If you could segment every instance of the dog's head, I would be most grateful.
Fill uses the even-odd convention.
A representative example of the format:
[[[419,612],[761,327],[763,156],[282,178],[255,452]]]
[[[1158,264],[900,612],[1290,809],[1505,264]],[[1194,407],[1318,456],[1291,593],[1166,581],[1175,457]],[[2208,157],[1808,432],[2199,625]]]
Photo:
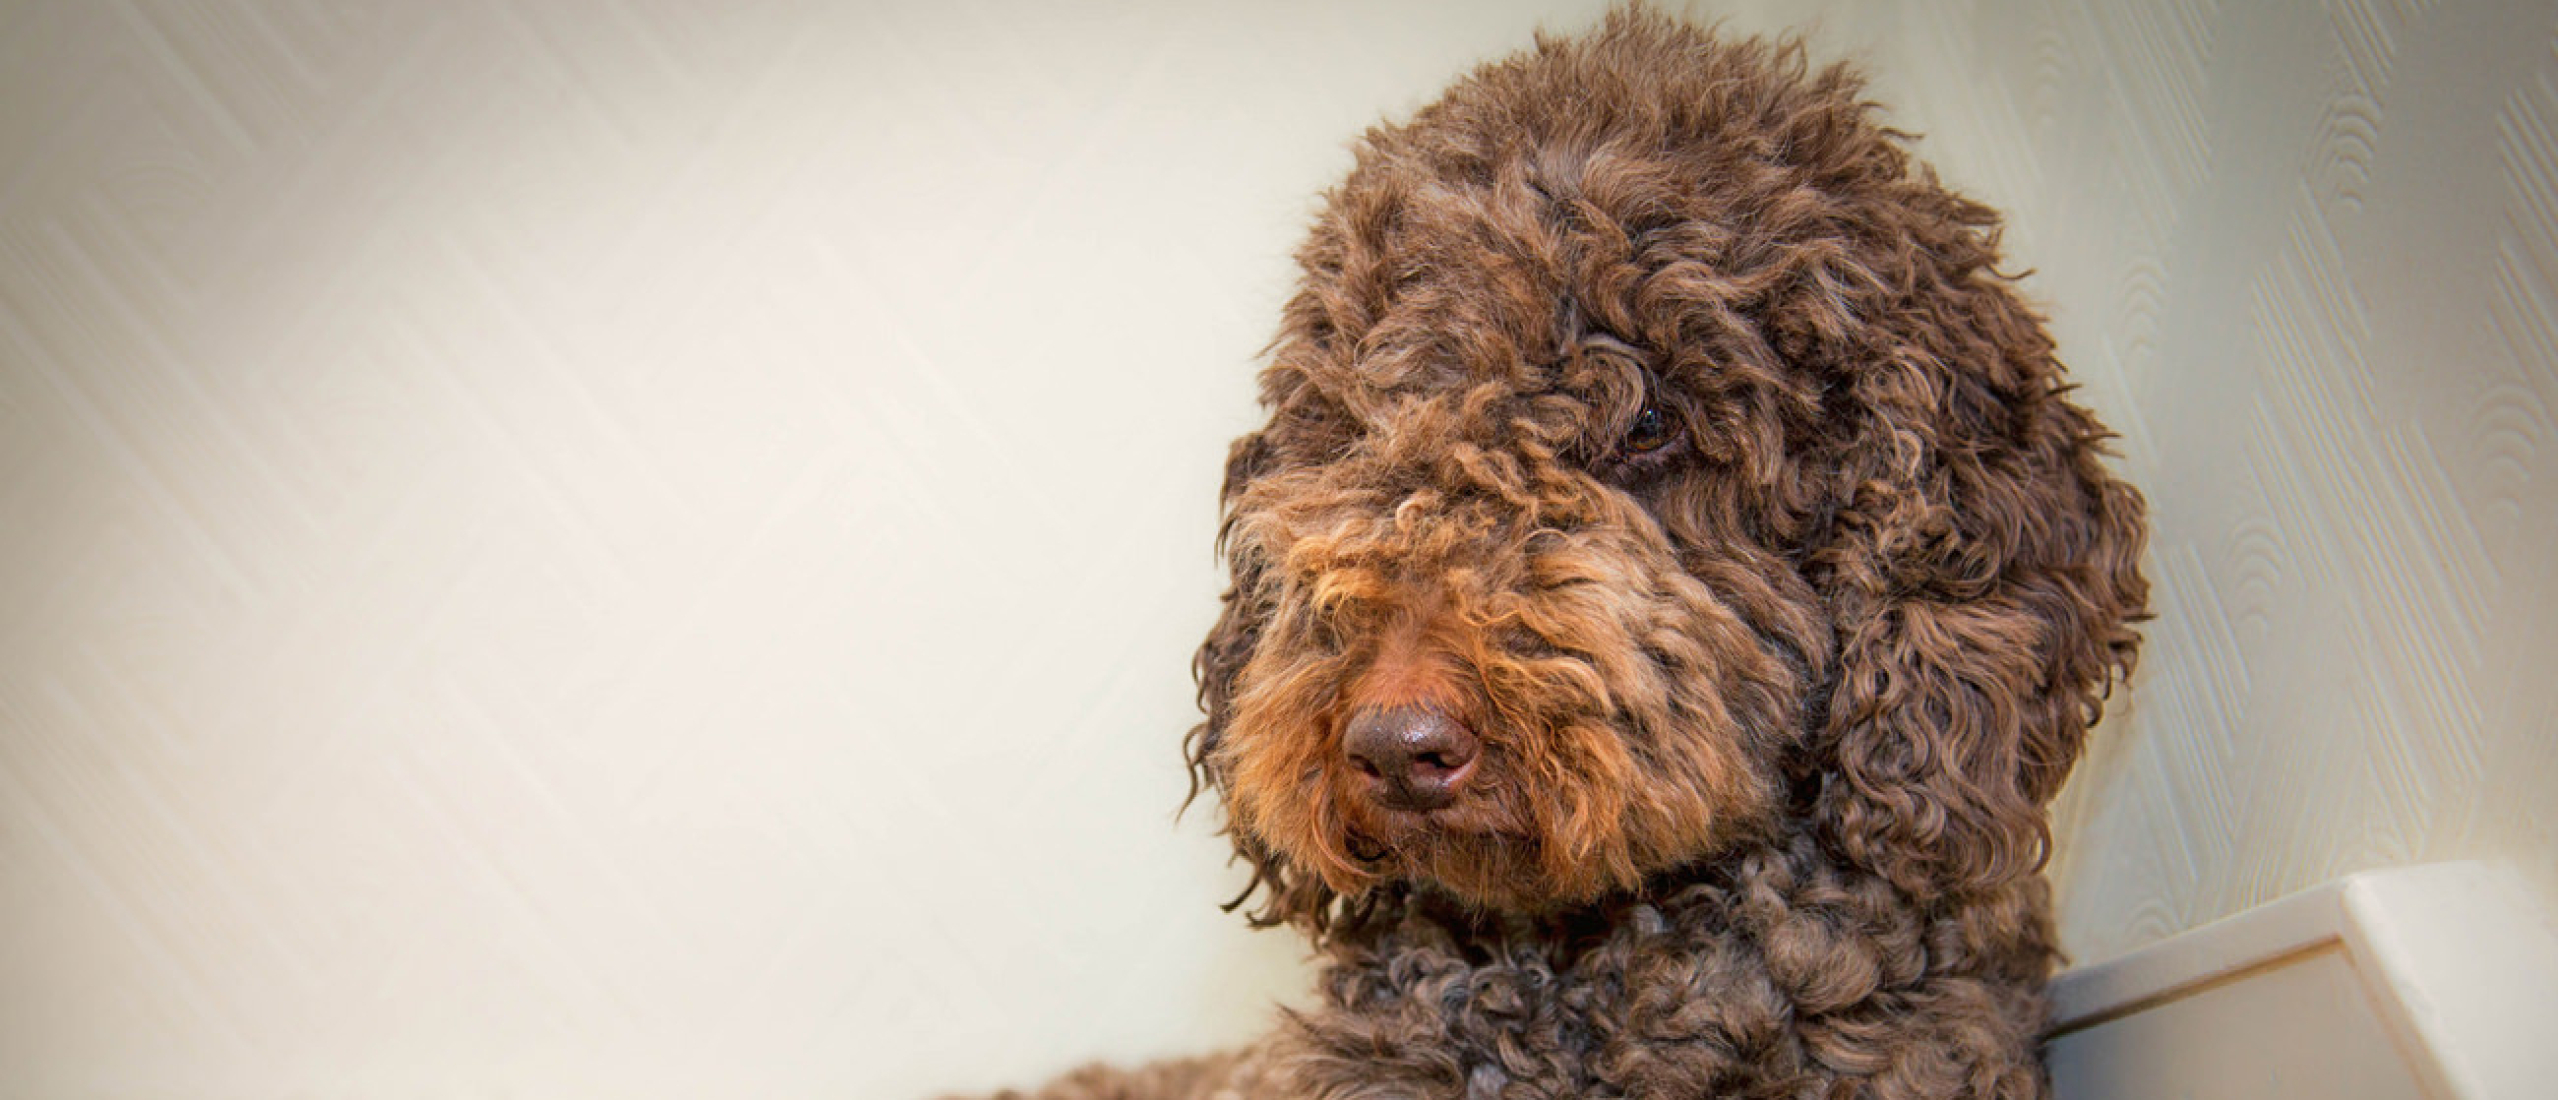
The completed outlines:
[[[1257,868],[1265,918],[1325,926],[1342,900],[1425,881],[1485,907],[1532,911],[1585,901],[1748,841],[1807,829],[1835,854],[1922,898],[1989,889],[2038,868],[2047,839],[2044,814],[2111,682],[2133,659],[2142,502],[2098,465],[2102,428],[2071,402],[2041,324],[1996,269],[1996,215],[1943,189],[1874,118],[1851,72],[1809,69],[1796,45],[1724,41],[1652,14],[1619,12],[1595,32],[1485,67],[1404,124],[1371,131],[1298,256],[1304,274],[1261,382],[1269,424],[1235,443],[1226,472],[1222,544],[1235,580],[1198,662],[1206,719],[1189,744],[1199,778],[1222,795],[1237,850]]]

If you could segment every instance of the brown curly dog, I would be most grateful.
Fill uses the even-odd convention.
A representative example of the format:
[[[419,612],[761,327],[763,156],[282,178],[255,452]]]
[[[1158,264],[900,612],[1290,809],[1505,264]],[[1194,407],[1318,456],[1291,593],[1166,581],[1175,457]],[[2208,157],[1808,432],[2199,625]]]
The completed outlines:
[[[2142,499],[2102,468],[2100,424],[2071,400],[2041,322],[1997,268],[1997,216],[1939,186],[1842,68],[1810,69],[1798,43],[1728,42],[1647,11],[1619,11],[1588,37],[1553,41],[1475,72],[1407,123],[1371,131],[1298,256],[1304,274],[1261,382],[1270,423],[1235,444],[1226,471],[1222,541],[1235,580],[1197,664],[1207,719],[1188,742],[1196,777],[1221,798],[1265,924],[1291,923],[1315,937],[1325,965],[1318,1001],[1249,1051],[1131,1071],[1089,1068],[1035,1095],[1052,1098],[2040,1097],[2041,988],[2057,957],[2041,868],[2050,838],[2045,813],[2111,686],[2132,664],[2144,601]]]

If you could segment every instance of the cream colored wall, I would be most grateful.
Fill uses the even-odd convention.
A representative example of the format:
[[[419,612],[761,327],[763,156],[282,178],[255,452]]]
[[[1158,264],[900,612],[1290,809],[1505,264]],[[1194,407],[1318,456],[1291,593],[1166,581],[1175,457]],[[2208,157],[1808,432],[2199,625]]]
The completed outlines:
[[[11,1095],[904,1094],[1239,1040],[1299,984],[1297,948],[1214,909],[1238,884],[1202,811],[1175,827],[1190,654],[1220,581],[1207,547],[1223,442],[1249,422],[1249,371],[1287,281],[1286,253],[1352,134],[1546,23],[1584,25],[1595,5],[1207,5],[0,5],[0,1092]],[[2554,881],[2552,736],[2558,304],[2558,66],[2545,10],[2473,0],[2410,14],[2124,3],[1824,5],[1823,44],[1863,52],[1948,175],[2015,211],[2013,243],[2157,509],[2161,617],[2131,710],[2111,724],[2072,798],[2063,873],[2072,942],[2093,958],[2354,866],[2501,853]],[[1743,27],[1805,10],[1767,3]]]
[[[188,4],[0,3],[0,1096],[919,1095],[937,1086],[1022,1081],[1105,1051],[1125,1058],[1239,1041],[1299,982],[1299,946],[1218,911],[1241,884],[1203,811],[1176,827],[1192,648],[1214,614],[1213,495],[1314,194],[1347,164],[1346,139],[1475,60],[1520,43],[1540,14],[1521,5],[871,4]]]

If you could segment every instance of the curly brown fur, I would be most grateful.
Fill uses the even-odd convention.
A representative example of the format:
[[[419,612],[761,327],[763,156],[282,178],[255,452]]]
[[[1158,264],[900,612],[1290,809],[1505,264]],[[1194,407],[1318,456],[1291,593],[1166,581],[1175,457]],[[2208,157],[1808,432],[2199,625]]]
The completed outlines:
[[[1150,1077],[1089,1076],[1048,1096],[1559,1097],[1637,1095],[2039,1097],[2040,986],[2057,958],[2040,869],[2049,840],[2045,812],[2113,682],[2131,666],[2144,602],[2142,501],[2101,467],[2102,427],[2070,400],[2050,341],[1997,263],[1997,216],[1943,188],[1876,119],[1853,72],[1809,67],[1798,44],[1724,40],[1646,11],[1618,11],[1598,29],[1482,68],[1406,123],[1370,131],[1298,257],[1304,274],[1261,382],[1270,421],[1231,451],[1221,541],[1235,580],[1197,664],[1207,719],[1187,745],[1199,781],[1222,799],[1238,854],[1256,870],[1257,922],[1296,924],[1323,947],[1322,1000],[1237,1061]]]

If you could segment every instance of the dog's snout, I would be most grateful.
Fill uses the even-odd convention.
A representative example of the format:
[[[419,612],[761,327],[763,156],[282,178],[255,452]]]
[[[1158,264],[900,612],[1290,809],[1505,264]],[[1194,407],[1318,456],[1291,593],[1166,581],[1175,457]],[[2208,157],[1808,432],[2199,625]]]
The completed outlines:
[[[1352,716],[1343,731],[1343,752],[1366,786],[1369,797],[1388,809],[1418,812],[1440,809],[1453,803],[1473,774],[1481,743],[1463,723],[1439,708],[1426,706],[1366,707]]]

